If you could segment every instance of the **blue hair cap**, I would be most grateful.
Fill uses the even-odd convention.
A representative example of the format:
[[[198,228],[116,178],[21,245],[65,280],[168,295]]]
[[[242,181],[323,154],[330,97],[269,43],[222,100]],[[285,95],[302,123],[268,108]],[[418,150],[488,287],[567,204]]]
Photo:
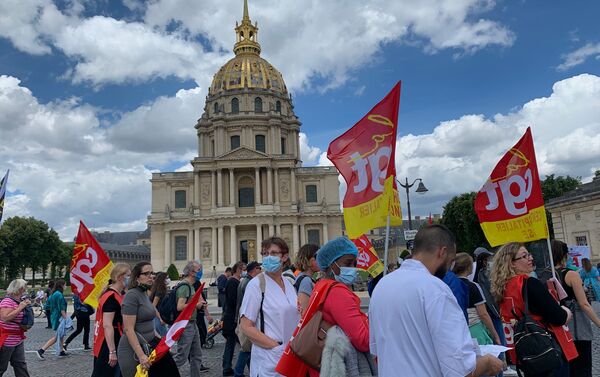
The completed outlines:
[[[317,263],[320,269],[324,271],[333,264],[333,262],[342,256],[348,254],[358,256],[358,250],[352,241],[345,237],[337,237],[323,245],[318,251],[316,257]]]

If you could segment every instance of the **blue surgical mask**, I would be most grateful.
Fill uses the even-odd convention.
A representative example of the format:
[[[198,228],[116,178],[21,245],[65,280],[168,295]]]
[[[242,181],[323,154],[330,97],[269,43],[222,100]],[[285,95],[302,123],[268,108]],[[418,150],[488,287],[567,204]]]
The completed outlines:
[[[357,276],[357,272],[358,272],[356,267],[341,267],[334,262],[338,267],[340,271],[340,275],[334,275],[335,280],[346,285],[352,285],[355,281]]]
[[[262,267],[264,268],[266,272],[270,272],[272,273],[278,271],[281,267],[281,258],[278,256],[271,256],[271,255],[263,258],[263,263]]]
[[[130,276],[126,276],[124,279],[124,283],[125,287],[128,287],[130,282]]]
[[[203,269],[202,269],[198,271],[195,276],[196,281],[200,281],[202,279],[203,273]]]
[[[243,278],[247,276],[247,271],[242,271],[241,277]]]

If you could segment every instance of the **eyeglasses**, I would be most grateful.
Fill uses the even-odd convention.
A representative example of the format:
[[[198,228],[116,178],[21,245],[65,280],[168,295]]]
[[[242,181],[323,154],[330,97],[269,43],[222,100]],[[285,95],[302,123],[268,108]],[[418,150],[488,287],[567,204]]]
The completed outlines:
[[[156,273],[152,271],[149,271],[145,272],[141,272],[140,275],[149,276],[155,276],[156,274]]]
[[[531,259],[529,258],[533,259],[533,255],[529,253],[525,253],[527,254],[523,254],[521,257],[515,258],[513,258],[512,261],[516,261],[522,259]]]

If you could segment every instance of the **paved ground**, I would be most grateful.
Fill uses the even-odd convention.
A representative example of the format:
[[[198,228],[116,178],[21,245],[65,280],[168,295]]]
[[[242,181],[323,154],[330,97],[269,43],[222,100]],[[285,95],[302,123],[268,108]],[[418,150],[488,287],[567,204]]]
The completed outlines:
[[[70,356],[59,358],[54,355],[52,350],[46,354],[46,360],[39,360],[34,352],[52,336],[51,330],[44,329],[45,319],[36,319],[36,325],[27,333],[28,337],[25,342],[26,354],[29,372],[32,377],[42,377],[91,376],[92,358],[90,351],[83,351],[81,343],[81,335],[73,341],[69,350]],[[216,335],[214,348],[207,350],[203,350],[203,363],[211,369],[205,376],[216,377],[222,375],[221,363],[225,339],[220,335]],[[593,376],[600,377],[600,330],[594,326],[593,361]],[[189,377],[189,367],[185,366],[182,371],[182,377]],[[211,313],[217,314],[219,309],[211,305]],[[10,367],[5,376],[14,377],[12,370]],[[596,308],[600,315],[600,304]],[[364,304],[369,301],[363,299]]]

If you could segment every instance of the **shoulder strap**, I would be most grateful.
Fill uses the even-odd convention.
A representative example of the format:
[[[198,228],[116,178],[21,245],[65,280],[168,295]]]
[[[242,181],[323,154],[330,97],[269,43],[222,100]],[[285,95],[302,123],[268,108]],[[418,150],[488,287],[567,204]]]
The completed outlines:
[[[528,296],[528,278],[524,279],[523,278],[522,295],[524,303],[524,310],[525,310],[524,314],[525,316],[529,316],[530,312],[529,313]]]
[[[296,292],[298,292],[302,281],[303,281],[304,278],[308,277],[308,275],[303,275],[305,274],[301,275],[300,275],[297,280],[294,284],[294,289],[295,287]]]
[[[266,286],[266,279],[263,272],[258,275],[259,283],[259,285],[261,293],[261,300],[259,312],[260,314],[260,329],[264,334],[264,319],[263,306],[265,294]]]

